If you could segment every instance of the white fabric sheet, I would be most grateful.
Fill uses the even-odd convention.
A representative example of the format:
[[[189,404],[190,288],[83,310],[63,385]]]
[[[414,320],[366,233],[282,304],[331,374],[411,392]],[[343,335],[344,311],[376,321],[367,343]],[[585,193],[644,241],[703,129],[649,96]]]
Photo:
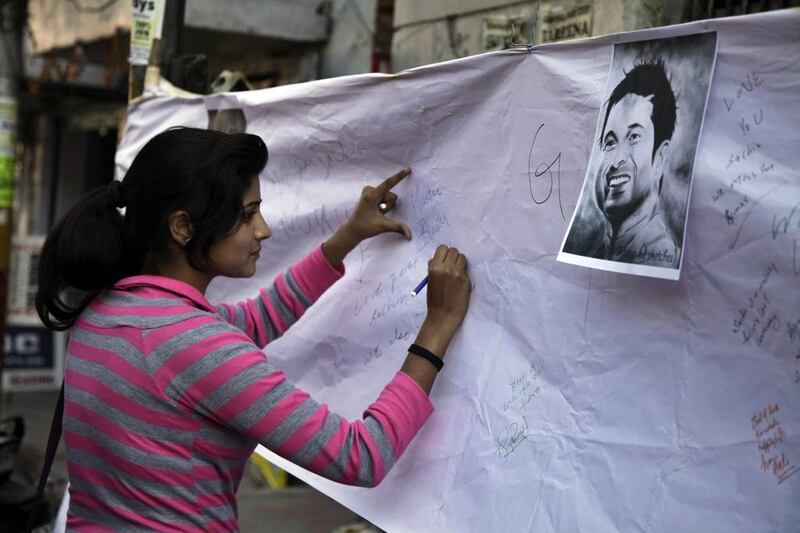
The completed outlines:
[[[253,280],[215,280],[207,293],[212,301],[243,299],[332,233],[345,219],[361,188],[410,165],[414,174],[396,188],[402,200],[393,216],[410,223],[414,240],[388,234],[363,244],[346,259],[347,273],[290,332],[265,350],[293,380],[342,414],[356,419],[398,369],[425,313],[425,298],[410,296],[438,242],[454,244],[466,253],[475,287],[469,313],[450,350],[431,396],[437,410],[383,483],[376,489],[344,487],[309,474],[262,450],[264,455],[388,531],[705,531],[799,531],[800,519],[800,449],[800,223],[800,10],[697,23],[484,55],[415,69],[395,75],[361,75],[251,92],[192,99],[158,98],[134,106],[117,160],[122,172],[148,137],[170,125],[207,126],[209,109],[243,108],[248,131],[263,135],[271,155],[262,179],[263,211],[273,230]],[[680,282],[621,275],[555,262],[560,243],[581,191],[614,43],[709,31],[719,32],[717,61],[696,161]],[[529,166],[554,162],[551,173],[529,183]]]

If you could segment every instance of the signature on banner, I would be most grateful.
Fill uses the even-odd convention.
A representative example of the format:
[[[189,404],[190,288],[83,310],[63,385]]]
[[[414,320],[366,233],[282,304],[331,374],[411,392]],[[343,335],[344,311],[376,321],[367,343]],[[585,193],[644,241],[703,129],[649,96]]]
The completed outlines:
[[[800,468],[792,464],[783,447],[785,434],[777,418],[780,408],[778,404],[771,404],[751,417],[751,423],[755,436],[757,446],[760,453],[761,462],[760,467],[762,471],[771,473],[776,478],[777,482],[781,484],[799,472]]]
[[[760,283],[748,294],[746,302],[741,303],[733,321],[732,333],[741,335],[742,344],[745,345],[753,343],[761,347],[767,336],[779,331],[781,326],[780,318],[766,291],[767,283],[779,272],[774,262],[763,269]]]
[[[529,437],[528,431],[530,426],[526,417],[531,402],[541,391],[541,386],[538,382],[543,370],[543,365],[531,366],[528,371],[512,380],[509,385],[512,397],[503,403],[503,412],[507,411],[513,408],[521,412],[521,421],[516,421],[503,427],[495,438],[496,452],[501,459],[507,459],[521,443]]]

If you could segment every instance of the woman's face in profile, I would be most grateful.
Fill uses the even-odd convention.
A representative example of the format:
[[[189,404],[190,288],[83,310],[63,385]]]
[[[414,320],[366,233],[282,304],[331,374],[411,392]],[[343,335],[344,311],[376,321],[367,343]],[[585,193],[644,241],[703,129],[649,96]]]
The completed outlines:
[[[261,241],[271,236],[271,231],[261,213],[260,209],[261,199],[259,178],[254,176],[249,187],[242,200],[242,217],[233,233],[211,245],[207,262],[209,273],[215,276],[219,275],[236,278],[253,276],[256,270],[256,263],[260,256],[261,246]]]

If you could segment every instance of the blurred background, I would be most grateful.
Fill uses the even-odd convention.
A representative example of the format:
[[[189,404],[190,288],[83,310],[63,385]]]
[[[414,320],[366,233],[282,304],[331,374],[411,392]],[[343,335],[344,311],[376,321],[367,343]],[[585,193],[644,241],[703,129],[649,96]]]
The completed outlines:
[[[124,130],[127,106],[142,95],[145,82],[167,81],[164,91],[201,94],[250,90],[366,72],[391,72],[493,50],[580,38],[709,18],[800,6],[800,0],[545,0],[541,1],[457,0],[0,0],[0,327],[4,340],[0,354],[0,533],[21,531],[31,506],[63,373],[65,335],[43,329],[33,307],[38,255],[49,227],[82,195],[113,179],[115,149]],[[321,532],[380,531],[375,526],[259,458],[252,459],[238,496],[241,531]],[[37,511],[40,531],[48,531],[66,487],[66,465],[59,449],[49,480],[46,499]]]

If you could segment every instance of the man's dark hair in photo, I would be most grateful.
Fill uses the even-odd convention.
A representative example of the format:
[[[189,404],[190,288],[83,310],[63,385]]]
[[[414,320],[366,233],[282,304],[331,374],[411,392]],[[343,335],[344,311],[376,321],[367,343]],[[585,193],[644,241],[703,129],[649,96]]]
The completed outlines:
[[[604,118],[603,127],[600,131],[601,137],[606,128],[607,121],[612,108],[628,94],[635,94],[647,98],[653,96],[650,100],[653,106],[651,119],[654,127],[653,159],[661,142],[671,139],[675,128],[676,116],[676,99],[667,75],[665,65],[661,58],[651,62],[643,62],[636,65],[624,78],[616,87],[610,95]]]

